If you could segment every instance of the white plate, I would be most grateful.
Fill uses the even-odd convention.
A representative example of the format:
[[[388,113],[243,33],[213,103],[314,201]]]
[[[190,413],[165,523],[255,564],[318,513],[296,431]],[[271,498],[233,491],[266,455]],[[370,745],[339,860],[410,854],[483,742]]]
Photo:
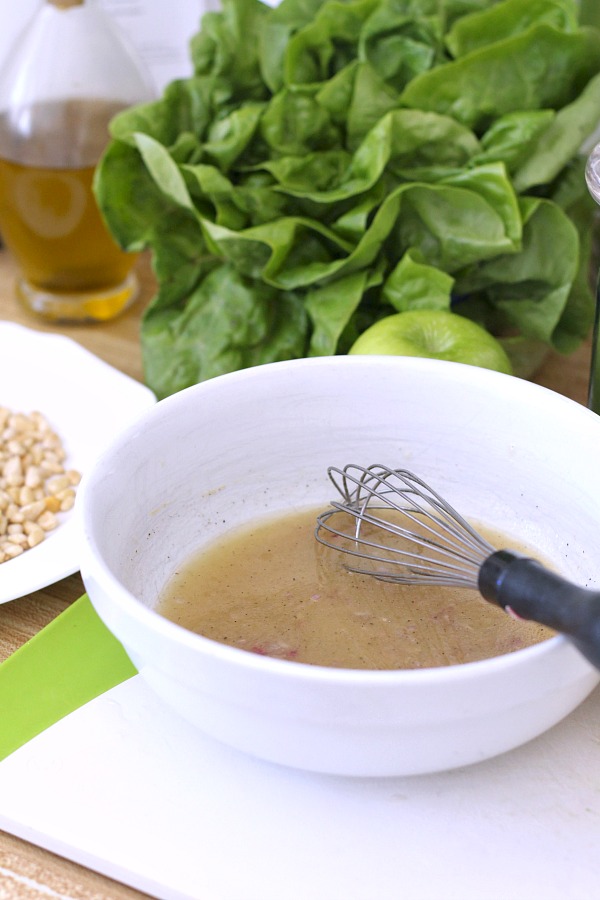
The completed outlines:
[[[156,401],[154,394],[146,387],[108,365],[74,341],[61,335],[38,332],[10,322],[0,322],[0,405],[26,414],[36,410],[44,414],[60,437],[67,453],[67,467],[85,473],[107,444],[135,418]],[[59,526],[40,544],[12,560],[0,564],[0,603],[4,603],[49,585],[79,570],[78,535],[76,513],[62,514]]]

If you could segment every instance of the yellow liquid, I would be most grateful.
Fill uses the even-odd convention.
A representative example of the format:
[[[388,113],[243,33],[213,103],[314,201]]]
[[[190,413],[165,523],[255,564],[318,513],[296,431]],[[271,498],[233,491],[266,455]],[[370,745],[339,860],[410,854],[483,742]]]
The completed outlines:
[[[24,276],[18,294],[27,305],[54,318],[87,318],[108,319],[120,312],[132,298],[132,286],[126,282],[137,258],[119,248],[104,224],[92,191],[95,162],[107,141],[107,122],[116,110],[115,106],[101,101],[72,103],[67,111],[57,105],[46,104],[33,109],[32,120],[40,124],[40,133],[22,145],[6,121],[0,121],[0,232],[5,243],[15,258]],[[56,126],[58,116],[61,131],[58,139],[51,129]],[[85,163],[77,166],[69,156],[81,159]],[[81,134],[89,135],[82,145]],[[63,154],[66,164],[59,162]]]
[[[260,654],[322,666],[378,670],[415,669],[464,663],[509,653],[551,637],[551,632],[539,624],[514,620],[498,607],[484,601],[477,591],[461,588],[396,585],[345,571],[345,556],[318,543],[313,535],[318,509],[263,520],[236,530],[190,557],[169,580],[157,601],[156,611],[188,629],[222,643]],[[504,536],[494,535],[495,546],[518,548]]]

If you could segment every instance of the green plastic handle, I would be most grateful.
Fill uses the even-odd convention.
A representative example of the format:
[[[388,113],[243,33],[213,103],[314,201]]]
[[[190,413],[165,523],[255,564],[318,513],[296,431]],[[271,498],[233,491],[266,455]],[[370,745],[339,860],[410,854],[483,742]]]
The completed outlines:
[[[0,761],[65,716],[106,691],[136,674],[136,670],[119,641],[110,633],[93,608],[87,595],[83,595],[48,625],[0,665]]]

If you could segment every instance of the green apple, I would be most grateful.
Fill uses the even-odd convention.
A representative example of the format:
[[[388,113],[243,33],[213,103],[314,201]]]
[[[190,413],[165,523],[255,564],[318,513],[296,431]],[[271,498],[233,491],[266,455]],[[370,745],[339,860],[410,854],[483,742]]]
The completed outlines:
[[[471,320],[446,310],[411,310],[384,317],[362,333],[349,350],[349,354],[384,355],[397,355],[427,357],[469,364],[505,373],[512,374],[511,362],[500,342],[482,327]]]

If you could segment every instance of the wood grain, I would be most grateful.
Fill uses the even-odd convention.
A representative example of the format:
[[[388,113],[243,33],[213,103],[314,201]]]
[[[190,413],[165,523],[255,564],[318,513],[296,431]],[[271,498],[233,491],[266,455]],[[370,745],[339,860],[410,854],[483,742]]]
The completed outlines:
[[[53,900],[117,900],[138,900],[146,895],[109,879],[8,834],[0,833],[0,900]]]

